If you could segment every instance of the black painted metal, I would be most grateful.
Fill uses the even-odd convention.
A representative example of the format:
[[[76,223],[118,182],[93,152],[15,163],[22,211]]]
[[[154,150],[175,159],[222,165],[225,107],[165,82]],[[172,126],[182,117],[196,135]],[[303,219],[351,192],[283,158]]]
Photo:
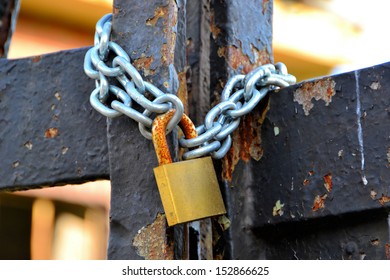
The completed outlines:
[[[204,37],[208,36],[209,44],[209,62],[210,67],[209,78],[209,105],[216,101],[214,92],[221,94],[222,89],[221,85],[225,83],[230,76],[237,74],[246,73],[255,67],[272,61],[272,1],[253,0],[244,2],[237,0],[211,1],[207,11],[210,25],[211,34],[203,33]],[[223,233],[225,241],[219,240],[219,248],[215,248],[215,256],[227,259],[252,259],[265,258],[265,248],[263,240],[254,236],[247,224],[247,217],[251,215],[253,209],[248,206],[248,200],[251,200],[251,194],[247,185],[243,181],[238,184],[221,179],[221,184],[224,188],[225,201],[228,208],[228,217],[231,222],[229,229]],[[241,180],[245,177],[244,181],[255,176],[251,164],[253,160],[247,163],[242,162],[242,172],[233,173],[233,180]],[[241,127],[245,130],[250,128],[251,124],[241,122]],[[251,141],[243,137],[240,141]],[[201,69],[205,66],[201,65]]]
[[[88,95],[94,83],[84,75],[82,65],[85,49],[81,49],[17,60],[0,60],[0,155],[1,159],[0,178],[0,190],[15,190],[70,183],[80,183],[100,179],[108,179],[108,166],[105,118],[90,107]]]
[[[234,259],[389,259],[389,249],[390,161],[389,111],[390,63],[332,77],[305,82],[272,94],[269,110],[261,128],[263,155],[260,160],[242,160],[235,166],[232,180],[221,179],[231,225],[226,232],[221,231],[219,222],[214,221],[214,228],[223,238],[215,239],[214,258]],[[163,211],[152,171],[157,164],[152,144],[140,135],[136,123],[126,117],[107,120],[92,109],[88,102],[88,96],[95,84],[83,74],[82,62],[86,50],[82,49],[18,60],[0,60],[0,67],[0,179],[0,190],[17,190],[69,183],[78,183],[111,177],[112,187],[110,244],[108,255],[110,259],[141,259],[132,243],[139,230],[153,223],[159,213]],[[229,76],[241,72],[246,72],[256,65],[272,59],[271,42],[272,1],[250,0],[243,5],[239,0],[187,2],[191,12],[186,32],[185,1],[157,0],[150,3],[116,0],[114,6],[113,39],[126,49],[146,80],[169,92],[177,92],[179,75],[183,75],[185,68],[184,48],[187,33],[187,55],[189,68],[191,113],[198,124]],[[315,84],[324,96],[335,93],[327,107],[323,101],[310,100],[314,105],[308,116],[294,99],[298,89],[312,95]],[[186,245],[182,241],[186,228],[176,228],[177,245],[176,258],[183,258]],[[329,83],[334,82],[334,89],[329,89]],[[324,188],[330,181],[333,188]],[[264,103],[256,109],[264,110]],[[217,163],[219,174],[222,167]]]
[[[135,122],[123,117],[108,122],[108,136],[110,163],[110,172],[112,185],[111,206],[111,225],[108,258],[113,259],[141,259],[132,243],[133,239],[140,229],[153,223],[159,213],[163,213],[161,202],[153,174],[153,168],[158,165],[152,143],[141,136]],[[114,2],[113,39],[122,46],[131,57],[132,61],[145,57],[153,61],[148,69],[143,68],[143,78],[152,81],[154,85],[169,92],[176,92],[178,85],[177,73],[170,71],[170,64],[174,64],[173,55],[168,52],[174,49],[172,36],[177,28],[177,23],[183,22],[184,12],[184,3],[180,1],[160,1],[134,2],[122,0],[118,0]],[[184,47],[182,53],[175,56],[176,69],[179,73],[184,67]],[[175,5],[178,10],[178,21],[173,18],[174,13],[170,11]],[[161,9],[166,12],[159,18],[155,16]],[[176,40],[183,40],[183,35],[178,35]],[[181,46],[185,46],[182,41]]]
[[[302,83],[272,94],[270,108],[262,127],[262,133],[264,154],[260,161],[251,163],[252,176],[247,176],[248,168],[243,164],[237,165],[233,178],[232,185],[244,187],[246,192],[245,208],[252,209],[245,216],[244,228],[249,229],[248,233],[253,237],[252,242],[253,248],[261,240],[267,242],[265,254],[257,257],[276,259],[291,259],[295,258],[308,259],[336,259],[349,258],[386,259],[385,248],[389,242],[389,226],[388,219],[389,205],[386,201],[390,191],[389,156],[390,141],[389,136],[389,115],[390,103],[387,89],[390,85],[390,63],[332,77]],[[320,83],[325,93],[331,93],[322,83],[327,80],[335,82],[334,88],[335,93],[329,106],[325,106],[325,102],[312,100],[314,106],[307,117],[303,111],[302,106],[292,99],[296,91],[306,85]],[[324,207],[315,207],[315,198],[324,196]],[[332,190],[327,190],[324,186],[326,176],[332,183]],[[239,196],[238,187],[232,190],[232,196]],[[281,212],[273,212],[278,200]],[[243,253],[243,257],[255,257],[248,251]],[[355,248],[353,254],[345,251],[351,246]],[[313,89],[307,91],[314,93]],[[359,142],[360,132],[362,137]]]
[[[19,10],[20,0],[6,0],[8,1],[2,0],[4,1],[0,1],[0,23],[1,21],[0,30],[0,57],[7,57],[7,55],[12,35],[14,31],[17,17]]]

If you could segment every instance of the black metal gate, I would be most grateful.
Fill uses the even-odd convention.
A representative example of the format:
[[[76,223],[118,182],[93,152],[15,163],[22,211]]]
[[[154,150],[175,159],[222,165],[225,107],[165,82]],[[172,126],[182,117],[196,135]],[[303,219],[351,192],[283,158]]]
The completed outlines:
[[[301,83],[282,90],[263,101],[253,113],[244,118],[234,137],[234,145],[225,158],[215,163],[228,212],[227,217],[203,220],[196,228],[187,225],[168,228],[162,215],[163,211],[152,172],[157,163],[152,145],[139,134],[135,123],[124,117],[108,121],[92,109],[88,102],[88,95],[95,84],[84,75],[82,64],[86,48],[16,60],[1,59],[0,64],[0,191],[11,191],[105,179],[110,179],[112,184],[110,235],[108,259],[381,259],[390,258],[389,222],[390,142],[389,101],[387,88],[390,84],[388,64]],[[239,0],[215,0],[191,1],[177,0],[135,1],[115,0],[113,10],[113,39],[129,53],[133,62],[154,85],[169,92],[178,92],[193,120],[198,124],[230,76],[237,73],[246,73],[255,67],[272,61],[272,1],[250,0],[243,5]],[[11,32],[11,25],[3,24],[0,40],[5,55]],[[1,11],[4,22],[10,22],[15,1],[8,1]],[[170,64],[175,66],[177,77],[170,69]]]

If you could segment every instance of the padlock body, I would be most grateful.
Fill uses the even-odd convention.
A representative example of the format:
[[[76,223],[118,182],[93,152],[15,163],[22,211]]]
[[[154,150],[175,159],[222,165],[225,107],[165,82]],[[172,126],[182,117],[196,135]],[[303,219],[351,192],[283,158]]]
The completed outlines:
[[[154,172],[165,213],[169,226],[177,224],[196,220],[208,217],[225,214],[226,212],[211,157],[205,157],[196,159],[183,161],[167,164],[154,168]]]

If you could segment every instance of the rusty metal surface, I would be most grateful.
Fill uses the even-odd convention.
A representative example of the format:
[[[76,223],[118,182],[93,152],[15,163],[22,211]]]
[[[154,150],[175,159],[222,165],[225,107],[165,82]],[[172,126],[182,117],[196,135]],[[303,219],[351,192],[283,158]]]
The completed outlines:
[[[300,258],[306,259],[327,258],[337,259],[351,258],[384,259],[389,241],[389,227],[387,219],[390,176],[389,169],[390,126],[389,119],[390,102],[388,91],[390,84],[390,63],[331,77],[305,82],[285,89],[272,95],[269,110],[264,120],[261,131],[264,153],[260,161],[251,163],[250,174],[247,167],[242,161],[236,166],[231,184],[232,196],[238,196],[240,188],[245,188],[247,194],[243,197],[244,211],[236,213],[246,218],[243,225],[254,236],[253,243],[266,241],[267,252],[261,257],[281,259]],[[352,242],[357,255],[344,255],[341,248]],[[247,252],[249,258],[254,257]]]
[[[256,165],[257,174],[252,183],[257,199],[255,205],[257,215],[253,222],[253,227],[284,222],[299,221],[369,210],[388,208],[390,204],[387,199],[390,191],[389,155],[390,141],[389,135],[390,125],[389,119],[390,101],[388,90],[390,83],[388,78],[390,74],[389,63],[340,75],[302,83],[284,90],[272,96],[270,108],[262,128],[264,156]],[[272,211],[278,200],[283,207],[277,215]],[[302,105],[303,99],[306,105]]]
[[[140,242],[139,238],[135,239],[140,230],[160,225],[160,215],[163,211],[152,168],[158,165],[152,143],[141,136],[135,123],[125,117],[108,121],[108,136],[110,163],[110,172],[112,184],[111,207],[111,225],[108,255],[109,259],[149,259],[154,256],[140,252],[139,244],[146,244],[151,247],[155,242]],[[113,33],[113,40],[120,44],[130,56],[135,65],[141,72],[144,78],[166,92],[177,92],[179,87],[178,80],[178,74],[169,66],[175,64],[177,73],[183,72],[185,56],[175,51],[176,44],[183,40],[182,32],[185,10],[184,1],[163,0],[159,1],[138,2],[121,0],[116,0],[114,4]],[[161,234],[166,234],[166,238],[159,238],[159,242],[163,240],[162,250],[166,251],[164,258],[171,258],[175,252],[169,242],[173,238],[181,238],[181,234],[175,235],[172,230],[165,228],[160,230]],[[142,248],[142,252],[154,252],[146,248]],[[175,257],[180,259],[181,255],[176,253]],[[175,243],[179,245],[180,241],[175,239]],[[182,49],[182,53],[186,50]]]
[[[0,57],[7,57],[7,55],[12,35],[14,31],[17,17],[19,10],[20,0],[10,0],[6,1],[4,0],[0,2]]]
[[[247,73],[256,66],[272,62],[272,1],[251,0],[244,3],[237,0],[211,1],[207,9],[201,10],[206,14],[208,26],[208,33],[203,32],[202,43],[208,35],[209,45],[209,82],[208,99],[210,104],[217,102],[223,87],[229,77],[234,74]],[[252,200],[249,187],[243,183],[237,184],[230,181],[235,180],[239,181],[244,177],[253,177],[252,162],[261,158],[262,152],[260,128],[268,103],[267,99],[259,104],[254,113],[249,115],[242,119],[239,129],[233,134],[233,145],[229,152],[223,160],[219,172],[221,176],[221,183],[224,187],[225,199],[228,210],[228,228],[216,221],[215,228],[219,230],[218,239],[214,242],[219,245],[214,247],[214,258],[234,259],[239,258],[260,258],[264,257],[263,241],[254,237],[250,229],[246,225],[246,216],[254,209],[248,208],[248,200]],[[237,165],[241,165],[245,172],[233,174]],[[204,67],[201,63],[200,70]]]
[[[108,179],[108,163],[105,119],[91,108],[88,96],[93,84],[83,73],[82,63],[86,49],[81,49],[17,60],[0,60],[0,155],[1,159],[0,178],[0,190],[15,190],[70,183],[79,183],[99,179]]]

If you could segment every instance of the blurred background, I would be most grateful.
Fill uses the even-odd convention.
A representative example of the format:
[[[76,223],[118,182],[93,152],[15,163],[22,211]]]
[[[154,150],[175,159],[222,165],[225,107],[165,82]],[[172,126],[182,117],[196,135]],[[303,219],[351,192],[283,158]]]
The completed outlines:
[[[289,72],[295,75],[299,81],[383,63],[389,61],[388,38],[384,32],[390,25],[390,18],[384,14],[389,12],[390,2],[375,0],[367,1],[337,0],[274,0],[273,39],[274,58],[275,62],[282,61],[288,66]],[[51,188],[13,193],[0,193],[0,259],[105,259],[107,246],[110,192],[110,183],[105,181],[80,185]],[[9,58],[17,58],[92,45],[95,24],[100,17],[112,10],[112,0],[69,0],[65,1],[35,0],[22,0],[17,25],[10,47]]]

